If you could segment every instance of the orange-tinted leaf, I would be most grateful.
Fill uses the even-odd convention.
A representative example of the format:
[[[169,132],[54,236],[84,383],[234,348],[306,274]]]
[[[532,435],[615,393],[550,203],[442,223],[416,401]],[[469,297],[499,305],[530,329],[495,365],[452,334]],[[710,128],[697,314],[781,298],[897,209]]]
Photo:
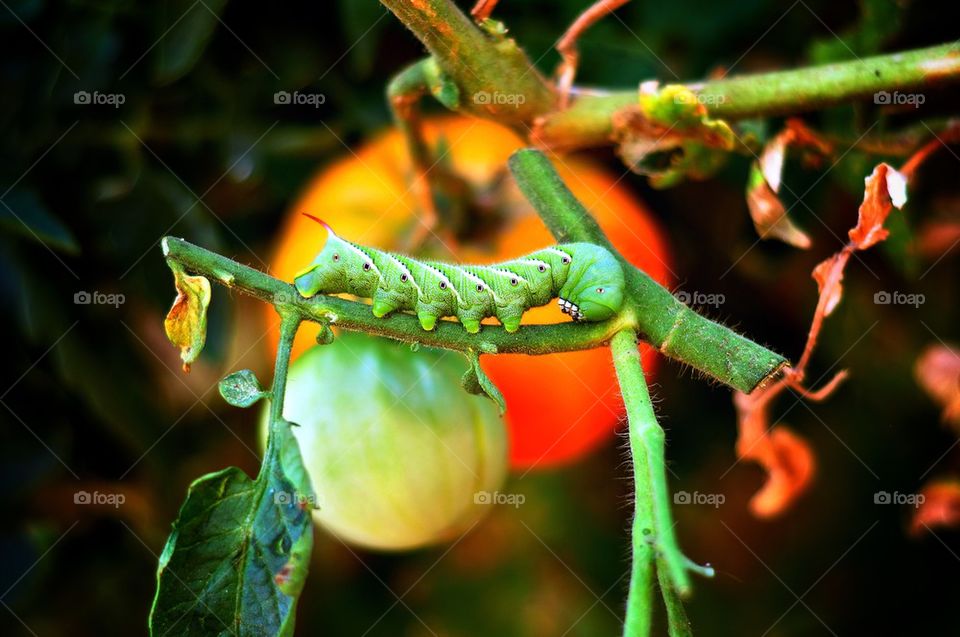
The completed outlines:
[[[896,170],[885,163],[878,164],[872,174],[865,179],[865,189],[864,200],[859,209],[858,225],[849,232],[849,236],[856,249],[866,249],[884,240],[890,234],[883,225],[893,206],[901,209],[906,201],[906,178]]]
[[[920,492],[922,499],[911,521],[911,533],[918,536],[926,529],[933,529],[946,527],[954,528],[960,525],[960,482],[951,480],[929,483]]]
[[[205,277],[187,275],[179,265],[171,262],[171,268],[174,273],[177,296],[164,322],[166,334],[171,343],[180,348],[184,371],[189,372],[191,363],[199,357],[205,343],[207,320],[207,310],[211,295],[210,283]]]
[[[960,428],[960,351],[946,345],[937,344],[927,348],[918,359],[915,366],[915,375],[919,384],[943,409],[943,419],[955,426]]]
[[[765,169],[762,164],[755,163],[751,169],[751,175],[748,182],[747,197],[748,208],[757,233],[763,239],[778,239],[796,247],[805,249],[810,247],[811,243],[810,238],[794,225],[766,175],[767,170],[775,170],[775,162],[771,162]],[[779,185],[779,173],[776,181]]]
[[[808,487],[815,473],[815,456],[806,441],[783,425],[770,429],[767,415],[765,390],[756,390],[752,395],[735,392],[734,400],[738,413],[739,434],[737,442],[737,454],[740,459],[757,461],[768,473],[766,484],[751,498],[750,509],[757,517],[772,517],[784,512]]]
[[[806,441],[781,424],[769,432],[762,450],[756,459],[768,471],[768,480],[751,500],[750,505],[752,512],[759,517],[772,517],[785,511],[807,488],[813,477],[815,469],[814,455]]]
[[[842,290],[843,270],[847,260],[845,253],[841,252],[833,255],[816,266],[812,274],[817,283],[820,296],[826,300],[823,308],[823,316],[829,316],[842,299]]]

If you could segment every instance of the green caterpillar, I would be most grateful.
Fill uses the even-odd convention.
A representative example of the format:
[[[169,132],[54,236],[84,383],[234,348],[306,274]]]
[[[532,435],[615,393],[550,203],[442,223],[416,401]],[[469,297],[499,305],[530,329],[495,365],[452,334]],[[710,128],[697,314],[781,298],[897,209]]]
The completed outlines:
[[[570,243],[542,249],[520,258],[485,266],[420,261],[410,257],[356,245],[337,236],[325,222],[310,215],[305,215],[323,225],[329,231],[329,238],[311,264],[295,276],[294,284],[300,295],[307,298],[320,294],[347,293],[372,300],[373,315],[380,318],[400,309],[415,312],[424,330],[432,330],[441,317],[456,317],[469,333],[478,333],[484,318],[495,316],[509,333],[519,328],[523,313],[530,308],[544,305],[556,297],[562,311],[576,320],[601,321],[612,317],[622,306],[625,285],[623,271],[615,257],[607,249],[588,243]]]

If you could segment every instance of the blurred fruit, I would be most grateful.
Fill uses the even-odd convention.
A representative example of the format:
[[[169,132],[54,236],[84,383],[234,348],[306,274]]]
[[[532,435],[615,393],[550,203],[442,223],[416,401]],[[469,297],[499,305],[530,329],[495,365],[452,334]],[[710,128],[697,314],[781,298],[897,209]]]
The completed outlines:
[[[575,460],[612,437],[622,413],[610,356],[606,349],[547,356],[503,355],[482,357],[483,366],[506,397],[511,466],[544,468]],[[325,232],[299,213],[308,212],[323,218],[345,239],[383,249],[401,250],[420,224],[408,153],[401,135],[391,129],[354,150],[353,154],[321,170],[292,207],[276,242],[271,262],[273,275],[289,281],[298,270],[311,261],[325,240]],[[555,242],[505,170],[508,155],[526,144],[513,131],[490,122],[451,116],[426,121],[427,140],[441,154],[438,173],[460,176],[467,184],[460,201],[444,202],[462,214],[449,215],[469,222],[450,233],[441,228],[420,252],[438,258],[481,263],[503,260]],[[622,255],[663,284],[668,282],[667,246],[650,213],[615,176],[585,160],[567,157],[553,160],[562,178],[594,216]],[[570,320],[552,304],[526,313],[524,323],[550,323]],[[318,326],[305,324],[295,344],[294,357],[312,345]],[[263,316],[272,329],[270,341],[274,348],[277,336],[276,313],[266,305]],[[642,345],[644,368],[651,373],[656,363],[654,352]]]
[[[460,384],[463,365],[458,354],[423,348],[414,353],[404,345],[355,333],[344,333],[331,344],[307,350],[290,368],[283,417],[300,426],[292,428],[317,494],[319,509],[313,513],[316,521],[345,541],[376,549],[403,550],[452,539],[472,526],[490,507],[484,493],[496,492],[505,478],[507,460],[505,427],[492,401],[465,393]],[[265,410],[261,428],[265,438],[268,415]]]

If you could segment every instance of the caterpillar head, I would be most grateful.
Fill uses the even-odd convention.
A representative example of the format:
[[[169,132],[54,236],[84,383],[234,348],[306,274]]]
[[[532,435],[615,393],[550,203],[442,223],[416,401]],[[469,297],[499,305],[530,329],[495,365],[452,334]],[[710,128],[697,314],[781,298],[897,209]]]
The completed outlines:
[[[624,300],[625,280],[621,265],[609,251],[599,246],[583,243],[585,244],[568,244],[562,248],[571,256],[569,275],[566,283],[560,291],[558,303],[562,311],[570,315],[574,320],[601,321],[611,318],[620,310]]]
[[[294,285],[301,296],[308,298],[320,293],[333,294],[345,292],[366,296],[368,291],[376,289],[381,275],[370,257],[357,247],[337,236],[325,222],[311,215],[304,214],[325,227],[328,232],[328,238],[322,249],[308,266],[295,275]]]

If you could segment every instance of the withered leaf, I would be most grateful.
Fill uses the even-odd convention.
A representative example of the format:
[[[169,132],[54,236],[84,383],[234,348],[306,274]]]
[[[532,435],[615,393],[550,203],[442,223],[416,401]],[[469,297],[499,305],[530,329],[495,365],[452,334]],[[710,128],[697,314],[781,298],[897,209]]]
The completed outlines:
[[[190,366],[199,356],[205,344],[207,321],[207,311],[211,296],[211,285],[205,277],[188,275],[179,264],[170,261],[170,267],[174,274],[177,296],[164,321],[165,332],[169,340],[180,349],[184,372],[189,372]]]

